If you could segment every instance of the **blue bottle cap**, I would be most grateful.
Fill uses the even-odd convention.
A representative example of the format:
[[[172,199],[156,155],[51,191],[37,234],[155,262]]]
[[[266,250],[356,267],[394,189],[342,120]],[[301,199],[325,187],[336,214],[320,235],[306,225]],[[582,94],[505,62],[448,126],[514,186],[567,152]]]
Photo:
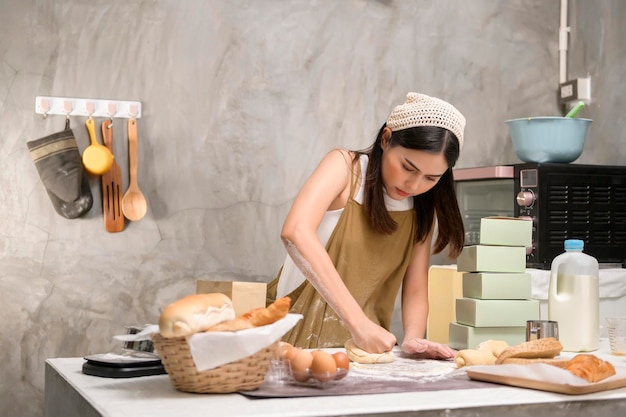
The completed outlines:
[[[567,250],[583,250],[584,248],[584,242],[583,240],[575,239],[569,239],[564,241],[564,249]]]

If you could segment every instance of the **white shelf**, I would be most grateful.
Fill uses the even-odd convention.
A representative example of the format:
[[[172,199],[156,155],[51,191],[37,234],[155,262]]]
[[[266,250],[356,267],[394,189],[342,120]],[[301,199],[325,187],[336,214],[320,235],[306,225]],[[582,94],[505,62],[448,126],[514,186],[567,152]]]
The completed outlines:
[[[37,96],[35,102],[35,113],[41,114],[45,117],[49,115],[82,116],[113,118],[141,118],[141,102],[137,101],[126,101],[103,99],[38,96]]]

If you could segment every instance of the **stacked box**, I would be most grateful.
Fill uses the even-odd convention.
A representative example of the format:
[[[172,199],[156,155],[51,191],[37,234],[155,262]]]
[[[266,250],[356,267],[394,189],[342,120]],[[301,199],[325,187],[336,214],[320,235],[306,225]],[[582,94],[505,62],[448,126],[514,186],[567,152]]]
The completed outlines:
[[[463,273],[457,271],[455,265],[448,265],[444,266],[430,266],[428,275],[429,316],[428,314],[426,334],[429,340],[447,345],[449,341],[449,323],[456,320],[456,299],[463,297],[462,283]]]
[[[482,342],[490,339],[503,340],[512,345],[525,342],[526,321],[540,319],[540,310],[539,301],[531,299],[532,284],[530,274],[526,273],[526,248],[532,245],[532,221],[503,217],[486,217],[481,220],[479,245],[465,247],[457,260],[457,270],[462,273],[462,297],[457,299],[455,305],[456,321],[449,324],[449,346],[455,349],[472,349]]]

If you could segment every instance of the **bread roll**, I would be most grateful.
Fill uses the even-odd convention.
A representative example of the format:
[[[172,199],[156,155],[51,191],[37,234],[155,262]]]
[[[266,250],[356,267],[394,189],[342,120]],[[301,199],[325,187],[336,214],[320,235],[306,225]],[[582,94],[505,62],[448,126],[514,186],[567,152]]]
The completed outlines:
[[[482,342],[476,347],[476,350],[482,351],[486,351],[490,352],[497,358],[505,349],[509,347],[509,345],[506,341],[500,340],[494,340],[490,339]]]
[[[459,368],[466,366],[481,365],[494,365],[496,361],[496,357],[491,351],[485,350],[465,349],[459,351],[454,358],[455,362]]]
[[[573,374],[586,380],[589,382],[597,382],[616,374],[616,372],[612,364],[593,355],[589,354],[578,354],[570,360],[565,369],[566,369]]]
[[[161,335],[166,338],[181,337],[191,335],[195,333],[203,331],[221,322],[234,319],[235,314],[231,299],[224,294],[218,293],[209,293],[207,294],[196,294],[187,296],[168,305],[163,311],[159,320],[159,327]]]

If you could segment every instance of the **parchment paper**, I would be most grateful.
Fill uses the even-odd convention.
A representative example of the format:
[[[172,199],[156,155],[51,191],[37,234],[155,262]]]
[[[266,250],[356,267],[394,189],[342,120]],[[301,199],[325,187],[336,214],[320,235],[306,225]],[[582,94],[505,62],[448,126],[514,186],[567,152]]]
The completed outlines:
[[[270,345],[279,339],[297,323],[303,316],[299,314],[288,314],[286,317],[272,324],[264,326],[232,332],[217,332],[197,333],[187,338],[191,354],[196,365],[196,369],[200,372],[220,366],[249,356]]]

